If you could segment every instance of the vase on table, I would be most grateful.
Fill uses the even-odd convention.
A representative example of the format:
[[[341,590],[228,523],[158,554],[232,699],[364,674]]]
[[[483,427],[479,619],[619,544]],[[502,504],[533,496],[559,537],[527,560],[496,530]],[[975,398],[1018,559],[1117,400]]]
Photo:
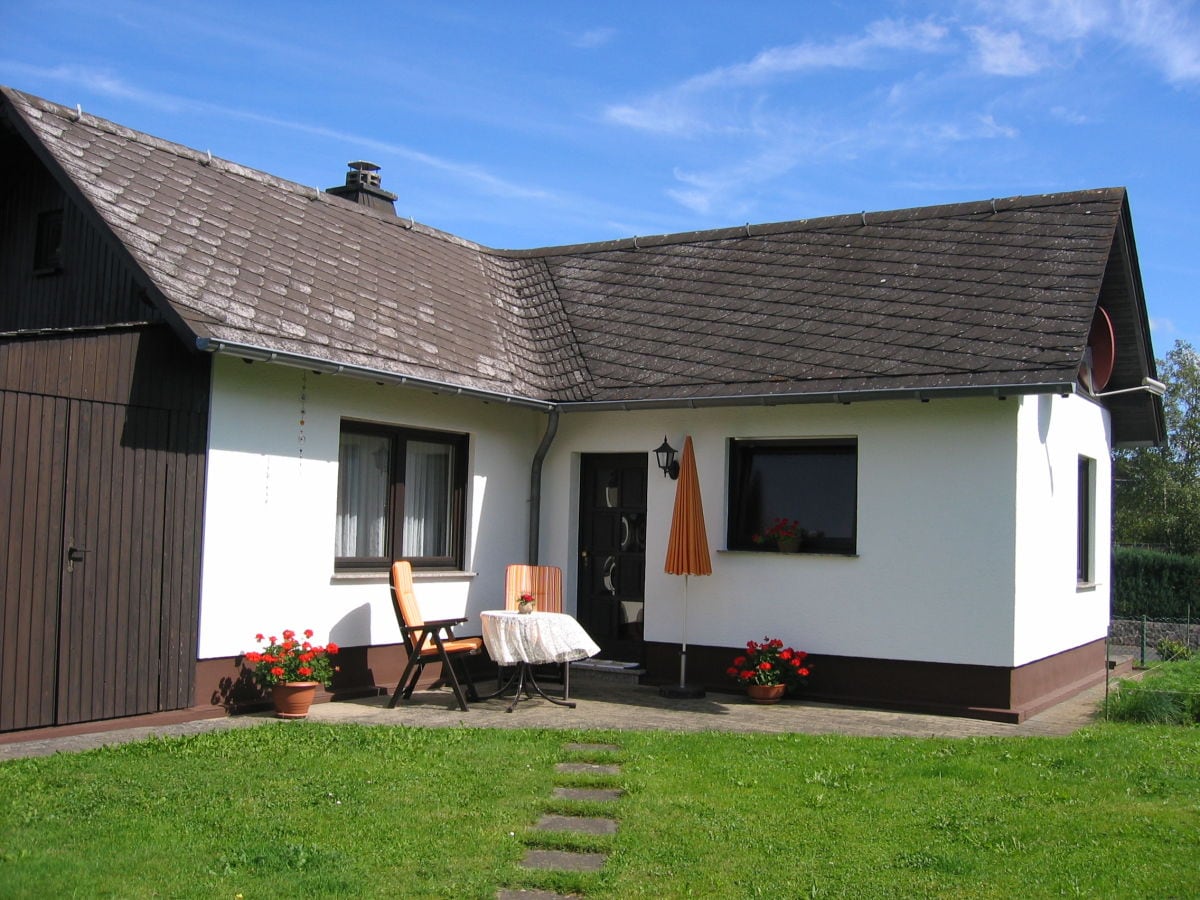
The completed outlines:
[[[786,684],[749,684],[746,689],[748,698],[754,703],[767,704],[778,703],[783,697],[786,691]]]
[[[518,612],[522,614],[529,614],[533,612],[535,608],[535,602],[530,602],[520,601],[518,604]]]
[[[290,682],[275,685],[271,688],[277,717],[291,719],[306,718],[318,687],[319,682]]]

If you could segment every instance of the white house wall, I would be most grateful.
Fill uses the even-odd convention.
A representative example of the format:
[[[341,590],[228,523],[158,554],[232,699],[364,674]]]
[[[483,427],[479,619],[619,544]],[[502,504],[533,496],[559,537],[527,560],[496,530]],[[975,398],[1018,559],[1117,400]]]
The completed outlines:
[[[317,639],[349,646],[400,642],[386,577],[349,577],[334,575],[334,546],[339,434],[342,418],[470,434],[466,573],[417,577],[417,589],[427,617],[473,616],[501,604],[504,565],[525,560],[530,464],[545,424],[545,415],[524,408],[432,394],[284,367],[217,357],[214,366],[206,492],[199,658],[226,657],[254,648],[254,633],[278,634],[283,628],[314,629]]]
[[[689,433],[695,447],[714,573],[687,579],[688,643],[731,647],[769,634],[814,653],[1006,666],[1013,662],[1016,522],[1017,419],[1020,400],[973,400],[917,401],[564,414],[545,471],[541,561],[565,566],[567,607],[574,605],[579,461],[582,453],[648,452],[666,436],[676,448]],[[727,441],[731,438],[856,436],[859,456],[857,557],[725,551]],[[682,634],[684,578],[662,572],[675,484],[661,475],[650,455],[649,470],[645,635],[647,641],[678,642]]]
[[[1079,397],[1046,396],[1023,399],[1019,419],[1018,516],[1021,538],[1017,550],[1015,665],[1019,665],[1106,637],[1110,614],[1111,470],[1108,413],[1098,404]],[[1095,460],[1094,497],[1094,579],[1090,585],[1077,584],[1078,461],[1081,455]]]

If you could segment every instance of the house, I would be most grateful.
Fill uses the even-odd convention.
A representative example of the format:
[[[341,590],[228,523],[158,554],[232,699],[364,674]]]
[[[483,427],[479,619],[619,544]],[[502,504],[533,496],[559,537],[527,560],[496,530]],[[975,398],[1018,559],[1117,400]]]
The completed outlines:
[[[392,558],[411,558],[427,616],[469,616],[500,605],[505,564],[532,559],[564,568],[566,602],[608,656],[642,663],[649,684],[674,678],[684,622],[684,580],[662,571],[675,484],[654,465],[654,447],[693,437],[714,573],[687,583],[688,676],[719,688],[731,656],[748,639],[776,635],[814,655],[813,697],[1015,721],[1103,677],[1109,608],[1110,448],[1163,440],[1164,431],[1148,325],[1126,192],[1117,187],[522,251],[496,251],[398,216],[374,166],[358,163],[330,193],[295,184],[6,88],[0,112],[4,165],[0,210],[0,587],[3,591],[0,731],[231,702],[240,689],[238,657],[260,632],[310,628],[345,648],[337,691],[393,685],[405,661],[385,576]],[[806,541],[795,554],[753,540],[777,516],[798,522]]]

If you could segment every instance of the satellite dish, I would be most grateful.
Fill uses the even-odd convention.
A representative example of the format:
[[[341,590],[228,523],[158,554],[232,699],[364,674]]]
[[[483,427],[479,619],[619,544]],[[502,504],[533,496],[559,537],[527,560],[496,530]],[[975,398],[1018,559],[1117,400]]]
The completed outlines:
[[[1083,363],[1080,368],[1080,380],[1093,394],[1103,390],[1111,377],[1115,360],[1115,339],[1111,319],[1102,307],[1097,306],[1091,325]]]

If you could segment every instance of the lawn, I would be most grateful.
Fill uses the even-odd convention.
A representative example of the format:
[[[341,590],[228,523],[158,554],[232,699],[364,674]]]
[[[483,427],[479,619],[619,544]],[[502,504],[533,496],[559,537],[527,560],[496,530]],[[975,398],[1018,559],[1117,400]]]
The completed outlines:
[[[234,897],[492,897],[499,885],[525,885],[586,892],[589,897],[833,897],[1194,896],[1200,881],[1200,731],[1194,728],[1103,724],[1067,738],[891,739],[824,736],[391,728],[294,722],[0,764],[0,896]],[[609,862],[597,875],[524,876],[517,863],[531,845],[605,851]],[[545,812],[597,814],[603,810],[619,819],[619,833],[609,837],[546,838],[527,830]],[[554,763],[582,757],[563,748],[567,740],[616,742],[620,751],[588,757],[621,763],[621,776],[555,775]],[[550,799],[558,784],[617,784],[628,793],[613,807]]]

